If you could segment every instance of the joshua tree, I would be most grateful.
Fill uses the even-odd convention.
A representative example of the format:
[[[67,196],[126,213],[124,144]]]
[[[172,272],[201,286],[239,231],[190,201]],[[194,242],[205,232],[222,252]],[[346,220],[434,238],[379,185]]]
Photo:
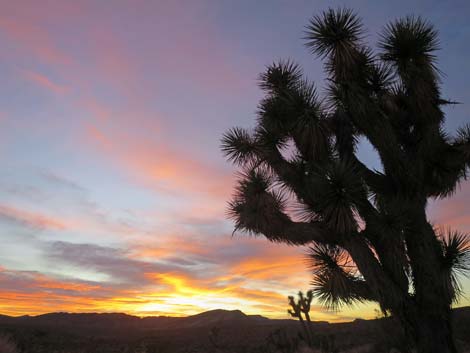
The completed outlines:
[[[222,148],[228,159],[239,165],[242,171],[229,211],[237,230],[263,235],[271,241],[311,247],[314,292],[324,304],[334,307],[359,301],[373,301],[378,303],[383,311],[396,316],[420,353],[456,351],[452,336],[451,319],[451,305],[458,297],[460,289],[456,274],[469,270],[469,244],[465,235],[455,231],[439,232],[428,222],[426,208],[429,199],[447,197],[454,192],[470,167],[470,124],[459,130],[455,137],[444,132],[442,106],[453,103],[440,96],[440,72],[436,66],[437,33],[429,23],[418,17],[407,17],[386,25],[380,38],[378,52],[374,53],[362,40],[363,29],[359,18],[350,10],[327,10],[311,20],[306,30],[306,46],[326,61],[325,69],[328,76],[326,98],[320,99],[312,83],[305,79],[299,66],[290,61],[274,62],[260,77],[260,86],[266,94],[259,105],[257,125],[252,132],[237,127],[230,130],[222,138]],[[382,166],[381,170],[373,170],[356,157],[356,147],[360,138],[367,139],[377,152]]]
[[[299,290],[297,302],[293,296],[288,296],[288,302],[292,309],[289,309],[288,312],[293,318],[298,318],[301,324],[303,330],[305,334],[305,338],[309,346],[312,347],[313,345],[313,339],[312,335],[310,313],[311,303],[313,299],[313,292],[314,291],[310,290],[306,293],[306,296]],[[303,315],[305,316],[305,322],[303,317]]]

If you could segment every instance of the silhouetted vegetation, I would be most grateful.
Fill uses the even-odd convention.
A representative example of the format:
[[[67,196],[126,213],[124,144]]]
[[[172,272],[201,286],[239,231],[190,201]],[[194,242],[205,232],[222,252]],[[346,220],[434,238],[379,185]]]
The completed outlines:
[[[440,94],[440,73],[436,65],[437,33],[431,24],[419,17],[408,16],[386,25],[380,36],[377,54],[363,40],[364,30],[359,17],[350,10],[327,11],[311,20],[307,27],[305,37],[307,47],[325,62],[327,93],[322,99],[313,84],[305,78],[301,68],[290,60],[271,64],[260,77],[260,86],[266,94],[259,104],[257,124],[253,131],[234,127],[223,136],[222,149],[229,160],[242,168],[241,176],[229,209],[237,230],[263,235],[271,241],[310,246],[314,293],[320,302],[331,308],[366,301],[377,302],[384,313],[391,313],[401,324],[410,345],[415,345],[419,352],[456,353],[451,322],[451,304],[457,301],[460,291],[457,274],[467,274],[470,266],[469,237],[456,231],[436,230],[426,217],[428,199],[445,198],[456,192],[459,182],[466,177],[470,163],[470,125],[463,127],[453,137],[445,131],[442,107],[453,103]],[[357,158],[357,146],[361,139],[368,140],[377,153],[383,168],[375,171]]]
[[[304,338],[307,343],[310,347],[313,347],[313,335],[310,316],[309,311],[310,313],[311,303],[313,299],[313,292],[309,290],[305,296],[300,290],[299,292],[297,302],[293,296],[288,297],[289,304],[291,309],[287,310],[291,317],[299,319],[304,334]]]
[[[300,290],[296,301],[292,295],[288,297],[289,306],[292,308],[287,311],[294,318],[298,318],[303,332],[299,334],[299,338],[304,341],[308,347],[319,350],[323,353],[336,353],[337,351],[335,342],[337,337],[333,334],[324,335],[314,331],[310,314],[311,305],[313,298],[313,291],[309,290],[305,295]]]
[[[3,353],[18,353],[18,351],[16,345],[9,336],[8,336],[4,334],[0,334],[0,352]]]

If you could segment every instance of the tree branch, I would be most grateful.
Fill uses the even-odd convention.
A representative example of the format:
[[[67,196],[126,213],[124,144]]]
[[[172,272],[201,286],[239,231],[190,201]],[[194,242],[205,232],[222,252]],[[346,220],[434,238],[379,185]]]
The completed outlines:
[[[238,192],[234,199],[230,204],[229,214],[235,221],[235,229],[244,230],[256,234],[262,234],[272,241],[283,242],[295,245],[302,245],[314,241],[322,243],[331,243],[333,239],[329,236],[329,232],[322,222],[294,222],[283,210],[283,201],[280,195],[267,190],[269,185],[264,176],[252,171],[247,177],[239,182]]]
[[[266,222],[251,222],[251,217],[244,217],[245,210],[240,210],[240,214],[236,228],[257,234],[263,234],[269,240],[276,242],[281,242],[293,245],[304,245],[312,242],[325,243],[333,243],[333,239],[329,235],[327,229],[323,226],[322,222],[294,222],[284,213],[280,211],[274,211],[267,206],[263,209],[258,209],[256,217],[260,217]],[[252,208],[248,205],[243,205],[243,208]],[[261,206],[260,202],[257,206]]]
[[[350,237],[340,245],[345,248],[354,260],[360,272],[364,277],[372,293],[372,294],[384,309],[395,309],[403,307],[408,296],[404,295],[403,291],[389,276],[383,269],[381,265],[371,250],[366,241],[360,234]]]

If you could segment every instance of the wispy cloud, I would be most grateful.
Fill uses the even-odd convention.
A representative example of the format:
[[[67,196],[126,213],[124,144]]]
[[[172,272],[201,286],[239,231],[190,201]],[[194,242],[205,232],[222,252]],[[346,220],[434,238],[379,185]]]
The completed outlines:
[[[41,87],[60,95],[65,93],[68,91],[68,87],[58,84],[54,82],[44,75],[39,73],[27,70],[23,70],[22,73],[23,77]]]
[[[69,57],[57,47],[46,30],[28,21],[28,19],[19,17],[15,20],[6,16],[5,11],[0,18],[0,28],[18,44],[18,48],[16,49],[32,52],[42,63],[50,63],[62,65],[70,62]]]
[[[40,230],[44,230],[48,229],[53,230],[64,230],[68,228],[68,225],[59,219],[48,216],[38,213],[28,211],[10,206],[4,205],[0,205],[0,217],[5,221],[35,229]]]
[[[223,200],[227,198],[230,193],[230,188],[233,183],[233,175],[225,170],[214,165],[207,161],[198,160],[190,157],[191,152],[180,151],[165,142],[166,138],[161,134],[163,141],[160,143],[157,135],[153,141],[147,137],[134,136],[116,131],[112,132],[103,128],[90,125],[88,129],[90,141],[95,142],[97,147],[108,158],[122,166],[136,181],[152,189],[178,195],[184,195],[189,199],[200,194],[208,198],[205,205],[198,204],[199,210],[204,211],[214,199]],[[217,206],[223,209],[223,203]]]
[[[103,274],[107,276],[109,282],[122,286],[145,286],[147,283],[145,274],[151,272],[162,272],[171,270],[172,268],[163,264],[154,263],[132,259],[128,257],[128,251],[122,249],[91,244],[77,244],[58,241],[59,242],[46,243],[44,249],[48,260],[52,263],[61,264],[75,267],[80,270],[91,270],[99,274]]]

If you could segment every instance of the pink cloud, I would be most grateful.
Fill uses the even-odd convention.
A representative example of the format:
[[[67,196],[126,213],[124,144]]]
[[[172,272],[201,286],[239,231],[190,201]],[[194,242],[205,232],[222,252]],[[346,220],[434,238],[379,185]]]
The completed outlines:
[[[233,180],[233,175],[207,162],[201,161],[191,157],[190,153],[183,153],[178,151],[162,141],[158,142],[158,135],[153,141],[145,137],[139,138],[139,135],[124,134],[119,131],[111,131],[90,124],[87,128],[88,139],[95,142],[95,146],[103,153],[105,157],[120,165],[137,181],[150,188],[179,195],[183,194],[190,198],[195,195],[205,195],[213,199],[224,200],[228,198]],[[198,205],[198,209],[194,209],[194,216],[201,215],[211,208],[209,199],[206,205]]]
[[[67,92],[68,91],[68,87],[58,84],[52,81],[47,77],[39,73],[31,71],[25,70],[23,72],[22,70],[22,75],[28,80],[40,86],[57,94],[63,94]]]
[[[83,99],[77,103],[77,106],[89,112],[92,116],[92,121],[97,120],[102,123],[108,121],[111,117],[113,115],[111,109],[103,105],[98,103],[95,99],[91,98]],[[89,127],[96,129],[97,129],[91,126]]]
[[[44,29],[25,20],[12,20],[4,15],[0,19],[0,29],[2,30],[17,43],[19,48],[25,49],[31,51],[40,60],[46,63],[49,63],[62,65],[70,63],[70,58],[60,50],[56,46],[48,33]]]
[[[428,214],[431,221],[435,223],[436,225],[447,226],[466,232],[470,233],[470,212],[468,200],[470,200],[470,181],[463,181],[457,191],[453,196],[440,200],[435,200],[430,203]]]
[[[29,227],[39,229],[64,230],[68,228],[68,225],[61,220],[48,216],[38,213],[28,211],[5,205],[0,205],[0,216],[14,222],[23,224]]]
[[[86,128],[86,132],[91,140],[95,143],[97,144],[104,149],[109,150],[112,146],[113,145],[112,141],[95,126],[90,124],[88,124]]]

